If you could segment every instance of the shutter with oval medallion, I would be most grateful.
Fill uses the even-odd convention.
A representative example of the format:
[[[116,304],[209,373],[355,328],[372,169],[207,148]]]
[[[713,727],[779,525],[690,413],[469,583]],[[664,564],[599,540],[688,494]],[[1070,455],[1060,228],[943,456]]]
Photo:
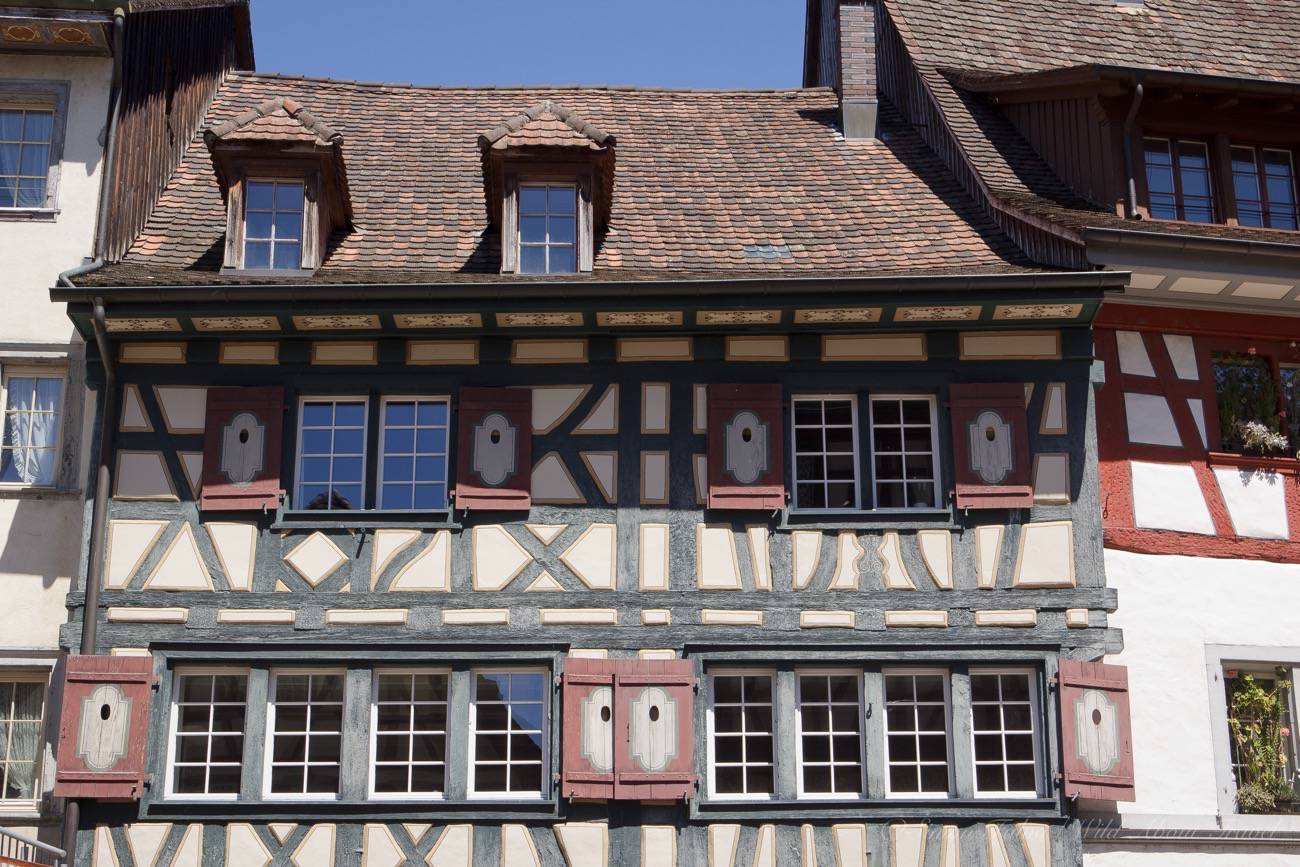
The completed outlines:
[[[152,658],[146,657],[68,656],[66,664],[59,741],[58,764],[54,793],[56,797],[89,798],[120,801],[140,800],[146,779],[145,764],[152,682]]]
[[[1112,801],[1135,801],[1135,789],[1127,667],[1060,659],[1058,679],[1062,737],[1062,785],[1065,796]]]
[[[281,492],[280,479],[284,391],[281,386],[262,387],[216,387],[208,389],[200,508],[206,511],[228,511],[278,508]]]
[[[693,662],[686,660],[628,660],[615,676],[616,763],[615,770],[615,798],[622,800],[689,800],[694,794],[695,781],[693,747],[693,698],[696,681]]]
[[[563,716],[561,791],[562,797],[587,799],[610,799],[614,797],[614,673],[618,665],[616,661],[570,657],[566,660],[562,680]]]
[[[963,509],[1026,508],[1033,506],[1029,444],[1023,384],[952,384],[949,393],[953,438],[956,506]]]
[[[741,384],[708,385],[707,395],[708,405],[708,508],[736,510],[772,510],[784,508],[786,497],[784,470],[784,442],[782,416],[783,391],[781,385]]]
[[[464,387],[459,392],[455,507],[462,510],[527,511],[531,505],[531,390],[524,388],[488,388]]]

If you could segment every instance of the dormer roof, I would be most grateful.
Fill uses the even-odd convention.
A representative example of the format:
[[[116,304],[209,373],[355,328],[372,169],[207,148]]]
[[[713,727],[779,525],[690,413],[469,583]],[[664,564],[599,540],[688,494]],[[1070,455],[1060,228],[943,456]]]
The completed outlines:
[[[339,132],[318,119],[293,98],[279,96],[263,101],[258,105],[208,129],[204,135],[210,149],[219,141],[267,141],[298,142],[322,145],[342,144],[343,138]]]
[[[515,147],[574,147],[599,150],[615,147],[616,138],[550,100],[543,100],[527,110],[510,118],[505,122],[479,137],[480,147],[485,149],[504,150]]]

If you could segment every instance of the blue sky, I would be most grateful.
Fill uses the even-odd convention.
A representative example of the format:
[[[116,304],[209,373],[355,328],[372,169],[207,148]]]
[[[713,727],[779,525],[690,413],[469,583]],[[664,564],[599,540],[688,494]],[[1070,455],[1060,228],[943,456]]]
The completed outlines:
[[[485,85],[522,84],[628,84],[641,86],[751,88],[800,86],[805,0],[442,0],[252,0],[256,61],[260,71],[403,83]]]

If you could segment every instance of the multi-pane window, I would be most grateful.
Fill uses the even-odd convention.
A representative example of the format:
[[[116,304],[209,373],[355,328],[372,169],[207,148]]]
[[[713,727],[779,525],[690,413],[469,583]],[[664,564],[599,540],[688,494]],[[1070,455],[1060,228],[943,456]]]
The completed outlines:
[[[998,672],[972,671],[970,675],[976,794],[1001,796],[1012,795],[1033,797],[1037,794],[1036,751],[1036,697],[1034,676],[1026,672]]]
[[[179,795],[238,795],[240,788],[245,729],[248,676],[244,673],[217,672],[213,673],[182,673],[177,676],[173,726],[172,761],[170,792]]]
[[[302,403],[295,507],[299,509],[320,510],[336,510],[359,509],[364,507],[365,456],[367,401],[363,398],[308,398]]]
[[[383,404],[379,504],[380,509],[446,509],[449,430],[449,404],[447,399],[405,398],[386,398]]]
[[[46,203],[54,125],[53,111],[16,108],[0,108],[0,208],[43,208]]]
[[[795,481],[794,490],[794,508],[799,510],[855,509],[859,507],[859,489],[857,475],[856,401],[849,396],[794,397],[793,404]]]
[[[38,796],[38,769],[45,697],[45,680],[27,679],[0,680],[0,801],[34,801]]]
[[[304,185],[302,181],[251,180],[247,182],[245,192],[244,237],[243,267],[247,269],[299,269],[302,263],[303,220],[304,210]]]
[[[1297,208],[1297,190],[1291,151],[1247,146],[1232,146],[1231,151],[1233,186],[1236,199],[1238,220],[1241,225],[1289,230],[1300,228],[1300,212]]]
[[[935,399],[929,396],[915,396],[873,395],[871,399],[871,418],[875,503],[876,508],[913,508],[934,507],[938,505],[937,426],[935,420]]]
[[[809,796],[857,797],[863,793],[861,678],[859,673],[835,672],[831,673],[801,673],[798,678],[800,793]]]
[[[336,797],[339,790],[344,692],[344,675],[339,672],[277,672],[272,677],[272,699],[269,711],[270,742],[268,772],[268,791],[273,795],[321,796]]]
[[[950,715],[947,673],[935,671],[886,671],[885,676],[887,790],[891,796],[946,797],[950,792],[948,720]]]
[[[1249,668],[1225,667],[1223,679],[1226,693],[1230,759],[1237,795],[1237,809],[1241,812],[1269,813],[1283,811],[1292,799],[1284,796],[1288,788],[1300,797],[1300,776],[1297,771],[1297,748],[1300,744],[1294,723],[1296,716],[1296,697],[1294,693],[1294,670],[1288,666],[1265,668],[1256,664]]]
[[[775,793],[775,764],[773,710],[773,679],[771,675],[758,673],[716,674],[710,677],[711,701],[709,710],[711,791],[714,796],[769,797]]]
[[[0,424],[0,484],[18,484],[48,486],[55,482],[63,382],[61,378],[18,375],[8,375],[5,380],[5,405]]]
[[[519,215],[519,269],[521,273],[541,274],[574,273],[577,269],[577,225],[576,186],[571,184],[522,184],[518,193]]]
[[[436,672],[380,672],[375,675],[375,694],[372,725],[374,763],[372,791],[379,796],[404,795],[436,796],[445,792],[448,691],[448,674]]]
[[[1215,221],[1215,212],[1208,146],[1205,142],[1156,138],[1147,138],[1144,143],[1146,175],[1151,216],[1155,218],[1207,223]]]
[[[544,776],[548,691],[546,674],[539,671],[479,671],[474,673],[475,689],[470,718],[471,742],[470,792],[473,796],[500,795],[538,797],[544,794]]]
[[[1251,354],[1213,354],[1212,359],[1222,448],[1231,451],[1246,451],[1258,454],[1271,454],[1285,451],[1287,446],[1284,436],[1274,441],[1270,438],[1282,431],[1278,411],[1278,390],[1275,383],[1271,361],[1263,356]],[[1288,379],[1288,372],[1282,372],[1284,386]]]

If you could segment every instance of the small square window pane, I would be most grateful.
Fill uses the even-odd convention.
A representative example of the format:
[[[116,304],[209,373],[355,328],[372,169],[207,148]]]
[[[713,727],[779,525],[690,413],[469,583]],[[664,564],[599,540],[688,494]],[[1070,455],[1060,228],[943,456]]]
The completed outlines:
[[[237,794],[240,789],[241,769],[239,765],[211,767],[208,774],[208,792],[214,794]]]
[[[572,217],[553,217],[549,219],[548,227],[550,244],[576,244],[576,219]]]
[[[311,699],[315,702],[343,702],[343,675],[313,675],[311,679]]]
[[[239,762],[242,757],[243,743],[243,735],[231,735],[229,736],[214,736],[211,740],[211,752],[210,757],[212,762],[221,763]]]
[[[853,484],[835,483],[826,485],[827,508],[841,508],[850,509],[856,507],[855,488]]]
[[[384,424],[391,426],[411,426],[415,424],[416,410],[415,403],[406,401],[401,402],[391,401],[385,404]]]
[[[510,697],[512,701],[539,701],[543,700],[545,677],[539,673],[528,673],[510,675]]]
[[[563,246],[557,247],[551,246],[550,253],[549,273],[576,273],[576,249],[572,246]]]
[[[751,767],[747,767],[747,789],[749,793],[770,794],[774,792],[774,775],[772,767]]]
[[[520,214],[543,214],[547,211],[546,187],[530,186],[521,186],[519,190]]]
[[[17,110],[0,110],[0,141],[20,141],[23,136],[23,111]]]
[[[314,732],[341,732],[342,718],[342,705],[315,705],[310,715],[310,729]]]
[[[175,768],[174,783],[174,791],[179,794],[203,794],[205,790],[206,770],[203,766],[179,766]]]
[[[436,674],[416,674],[413,679],[414,697],[416,701],[448,701],[448,680],[446,675]]]
[[[862,774],[861,769],[857,764],[844,766],[838,765],[834,768],[834,791],[838,793],[860,793],[862,786]]]
[[[541,792],[541,763],[537,764],[512,765],[510,775],[510,792]]]
[[[42,207],[45,202],[45,179],[36,180],[23,178],[18,180],[17,199],[17,207],[24,208],[35,208]]]
[[[503,701],[508,695],[508,674],[481,673],[476,676],[476,700],[480,702],[495,701]]]
[[[921,791],[928,793],[942,793],[948,791],[948,771],[946,765],[922,765],[920,769],[921,785]]]
[[[275,236],[277,240],[299,241],[302,237],[302,213],[293,213],[281,212],[276,214],[274,221]]]
[[[273,766],[271,774],[271,789],[273,793],[293,793],[302,791],[304,773],[302,766]]]
[[[287,210],[301,212],[304,200],[304,186],[300,183],[277,183],[275,191],[275,209],[282,211]]]
[[[822,409],[819,401],[803,400],[794,402],[796,425],[820,425],[822,421]]]
[[[218,675],[213,678],[214,691],[213,695],[215,701],[224,702],[243,702],[246,696],[247,686],[247,677],[243,675]]]
[[[520,249],[520,272],[527,274],[546,274],[546,248],[542,246],[529,247],[525,246]]]
[[[385,484],[382,489],[380,508],[387,510],[413,509],[413,492],[410,486],[405,484]]]
[[[440,481],[446,478],[446,466],[445,459],[441,457],[418,457],[415,462],[415,476],[417,480],[423,482]]]
[[[1003,773],[1004,769],[1001,764],[993,765],[976,765],[976,783],[977,791],[984,793],[1006,791]]]
[[[272,210],[274,199],[274,184],[269,182],[253,181],[248,183],[246,195],[246,209]]]
[[[827,702],[829,695],[827,678],[820,676],[809,676],[800,678],[800,698],[806,702]]]
[[[245,237],[251,240],[262,240],[271,238],[273,221],[271,212],[250,212],[246,215],[245,228]]]
[[[873,429],[874,448],[876,452],[892,452],[896,453],[902,451],[902,431],[897,428],[883,428],[878,426]]]
[[[912,483],[907,486],[908,507],[935,507],[934,485],[930,483]]]
[[[571,214],[575,212],[576,206],[576,191],[574,187],[568,186],[551,186],[548,192],[548,210],[554,214]]]
[[[853,424],[852,402],[848,401],[834,400],[825,402],[825,423],[829,425],[842,426],[847,427]]]
[[[362,453],[364,442],[364,431],[357,428],[343,428],[335,430],[333,437],[333,452],[337,455],[358,455]]]
[[[412,428],[387,428],[384,433],[384,450],[386,454],[411,454],[414,450],[416,431]]]
[[[358,402],[347,402],[334,405],[334,424],[342,427],[362,427],[365,422],[365,404]]]
[[[914,735],[905,734],[903,735],[890,735],[888,745],[890,762],[915,762],[917,758],[917,743]]]
[[[413,480],[415,458],[407,457],[386,457],[383,462],[383,471],[385,482],[408,482]]]
[[[797,452],[805,453],[822,451],[824,443],[823,432],[820,428],[798,428],[795,432],[795,447]]]
[[[543,719],[543,712],[541,704],[527,703],[511,705],[511,729],[529,731],[540,730]]]
[[[310,402],[303,405],[303,426],[322,427],[331,425],[333,409],[330,403],[314,403]]]
[[[404,765],[379,765],[375,767],[375,791],[383,793],[399,793],[408,791],[408,766]]]
[[[28,142],[43,142],[47,143],[52,140],[53,122],[53,112],[27,111],[23,139]]]
[[[420,429],[416,431],[416,438],[415,442],[416,448],[420,453],[447,453],[447,432],[445,428],[439,429]]]
[[[301,246],[296,243],[284,243],[276,242],[274,249],[274,258],[273,265],[274,269],[289,270],[301,268]]]
[[[476,790],[482,792],[502,792],[507,791],[507,765],[485,765],[476,763],[475,768],[475,780],[474,785]],[[482,752],[476,754],[480,759],[485,757]]]
[[[415,488],[414,499],[414,507],[421,510],[445,508],[447,502],[445,485],[419,485]]]
[[[428,425],[436,426],[440,425],[445,426],[448,422],[448,407],[445,401],[438,401],[434,402],[420,402],[418,409],[418,423],[423,426]]]
[[[527,244],[544,244],[547,239],[547,218],[543,216],[521,216],[519,229],[521,242]]]
[[[20,162],[20,174],[30,176],[45,176],[49,168],[49,147],[45,145],[29,145],[22,146]]]
[[[358,457],[339,457],[334,459],[333,466],[333,480],[336,484],[341,483],[352,483],[360,481],[362,470],[362,459]]]
[[[833,792],[832,783],[832,775],[831,768],[824,766],[815,766],[809,767],[805,766],[803,774],[803,787],[805,792],[812,793],[829,793]]]
[[[16,181],[12,178],[0,178],[0,208],[11,208],[16,207],[17,186]]]
[[[320,766],[314,765],[307,768],[307,791],[313,793],[332,794],[337,793],[339,780],[339,767],[335,765],[326,765]]]
[[[805,735],[802,739],[802,757],[805,762],[829,762],[831,757],[830,752],[830,740],[822,735]]]
[[[830,452],[845,453],[853,453],[853,430],[848,427],[828,427],[825,431],[826,450]]]
[[[930,404],[928,400],[904,400],[902,404],[903,420],[905,424],[915,424],[928,425],[930,421]]]
[[[1037,784],[1034,765],[1030,764],[1007,765],[1006,772],[1008,786],[1007,790],[1015,792],[1036,792]]]
[[[245,243],[244,268],[249,269],[266,269],[271,267],[271,244],[267,242],[259,242],[249,241]]]
[[[438,764],[434,765],[416,765],[411,770],[411,791],[424,793],[441,792],[444,787],[444,765]]]

